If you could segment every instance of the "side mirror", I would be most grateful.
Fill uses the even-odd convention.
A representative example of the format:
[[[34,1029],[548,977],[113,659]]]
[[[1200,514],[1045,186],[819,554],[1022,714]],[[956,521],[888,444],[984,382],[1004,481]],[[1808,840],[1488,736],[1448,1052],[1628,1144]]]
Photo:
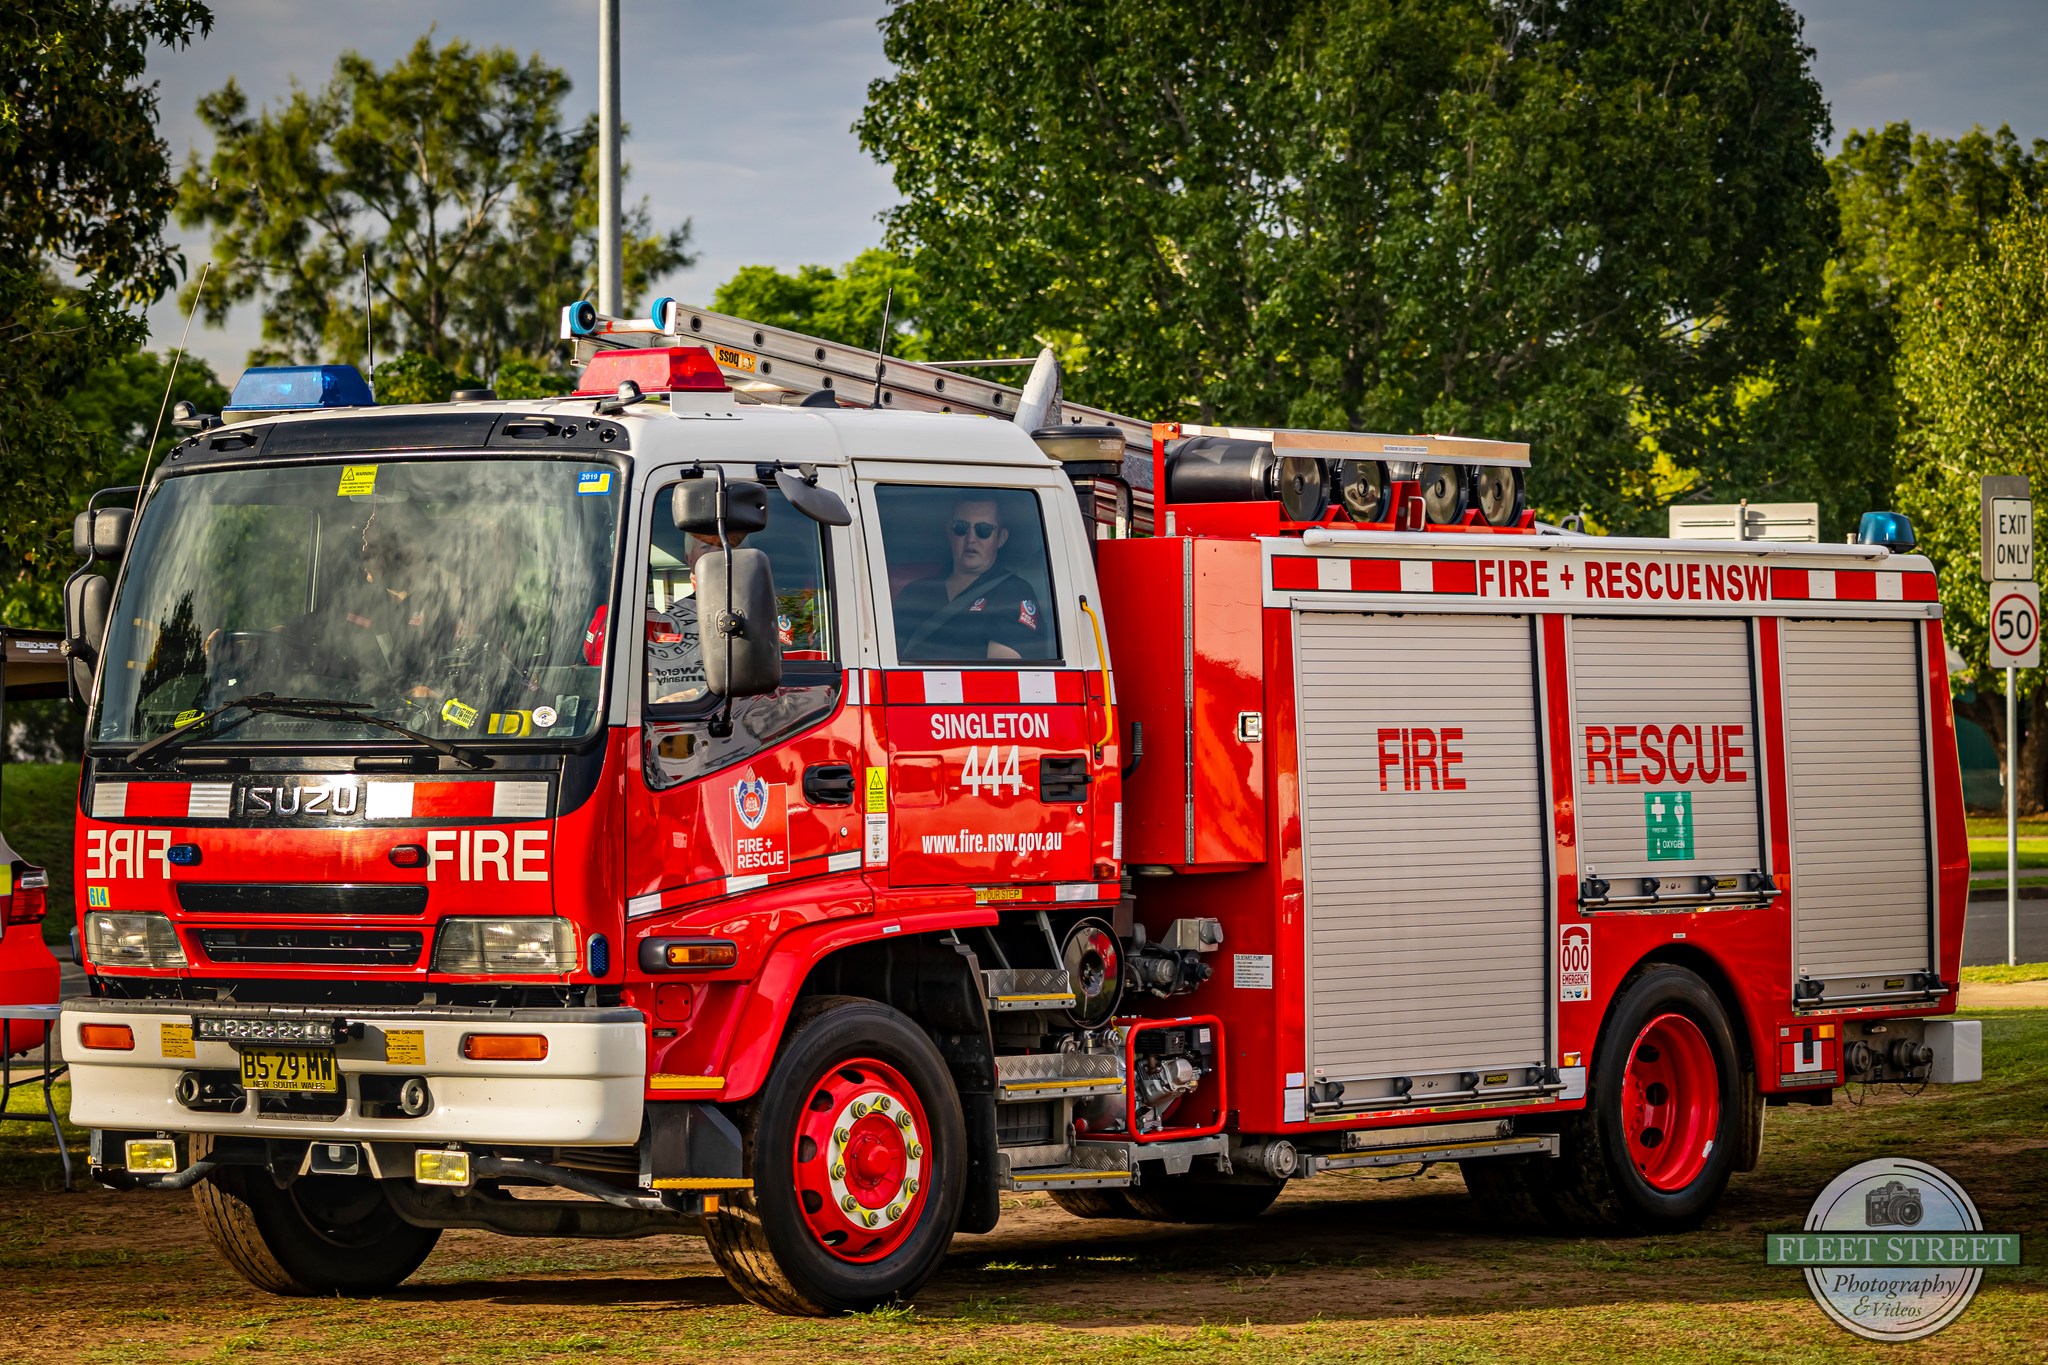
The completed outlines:
[[[708,691],[728,699],[772,693],[781,685],[783,665],[771,564],[766,553],[757,549],[711,550],[694,565],[695,594]]]
[[[120,559],[126,550],[134,515],[132,508],[112,507],[81,512],[74,518],[73,539],[74,553],[84,560],[104,561]]]
[[[743,481],[728,482],[716,477],[705,476],[678,482],[672,494],[672,512],[676,530],[715,537],[719,528],[719,496],[725,497],[724,524],[728,535],[748,533],[764,529],[767,523],[766,488],[759,483]]]
[[[778,488],[793,507],[808,518],[822,525],[845,526],[851,524],[851,516],[843,501],[832,491],[819,487],[815,482],[787,469],[777,469],[774,476]]]
[[[113,591],[112,580],[98,573],[80,572],[67,580],[65,587],[65,633],[64,650],[67,661],[67,684],[73,706],[84,709],[90,696],[95,666],[106,634]]]

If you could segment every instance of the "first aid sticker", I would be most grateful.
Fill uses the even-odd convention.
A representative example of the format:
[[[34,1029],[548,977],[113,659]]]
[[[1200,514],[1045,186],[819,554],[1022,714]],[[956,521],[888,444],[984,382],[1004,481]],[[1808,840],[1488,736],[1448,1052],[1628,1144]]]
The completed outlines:
[[[584,471],[579,474],[576,492],[578,496],[607,495],[611,490],[612,471],[607,470],[600,471]]]

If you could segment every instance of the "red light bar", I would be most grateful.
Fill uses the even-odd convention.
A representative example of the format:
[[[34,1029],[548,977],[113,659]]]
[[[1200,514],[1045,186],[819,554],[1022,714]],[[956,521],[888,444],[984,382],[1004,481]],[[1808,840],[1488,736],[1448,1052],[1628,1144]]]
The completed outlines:
[[[673,392],[728,392],[726,379],[706,348],[699,346],[676,346],[663,348],[610,350],[597,353],[586,367],[574,392],[574,397],[605,397],[616,393],[621,383],[631,380],[646,394]]]

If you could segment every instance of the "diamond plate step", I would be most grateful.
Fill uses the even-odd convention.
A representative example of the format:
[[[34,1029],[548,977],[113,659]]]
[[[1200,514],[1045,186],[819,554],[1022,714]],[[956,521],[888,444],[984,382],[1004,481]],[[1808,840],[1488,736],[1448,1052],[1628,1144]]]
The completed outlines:
[[[1047,1053],[997,1057],[997,1089],[999,1102],[1016,1103],[1071,1096],[1122,1095],[1125,1085],[1122,1056],[1108,1053]]]
[[[1058,1010],[1072,1008],[1078,1003],[1068,972],[1062,968],[1050,969],[992,969],[983,971],[989,1009],[994,1012]]]

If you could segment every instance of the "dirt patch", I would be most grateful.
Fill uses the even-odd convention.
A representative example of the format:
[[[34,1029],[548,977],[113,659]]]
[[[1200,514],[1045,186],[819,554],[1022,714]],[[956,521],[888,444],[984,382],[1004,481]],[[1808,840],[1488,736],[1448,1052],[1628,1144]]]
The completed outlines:
[[[1960,1013],[1989,1009],[2016,1008],[2048,1008],[2048,980],[2013,983],[1980,983],[1964,982],[1960,987],[1958,1009]]]

